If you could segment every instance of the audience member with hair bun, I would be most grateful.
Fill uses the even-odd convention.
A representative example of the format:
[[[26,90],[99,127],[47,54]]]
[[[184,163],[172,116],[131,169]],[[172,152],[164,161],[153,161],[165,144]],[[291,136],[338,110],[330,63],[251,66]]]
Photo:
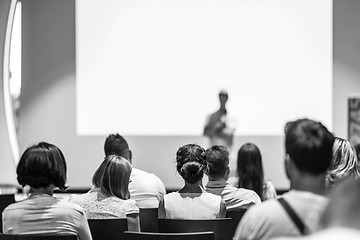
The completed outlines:
[[[66,190],[66,164],[64,156],[60,149],[53,145],[45,142],[41,142],[26,149],[21,157],[16,170],[18,182],[23,186],[30,186],[30,196],[24,200],[15,203],[8,206],[2,213],[3,227],[3,232],[7,234],[27,234],[50,235],[76,235],[79,240],[90,240],[92,239],[88,223],[82,208],[76,204],[60,199],[54,198],[53,192],[56,187],[62,190]]]
[[[180,219],[212,219],[225,217],[226,207],[220,196],[206,192],[202,185],[202,180],[206,167],[206,160],[205,149],[198,145],[194,144],[188,144],[179,148],[176,155],[177,170],[184,180],[185,184],[179,191],[166,194],[159,204],[159,218]]]
[[[237,177],[235,181],[237,186],[240,188],[244,188],[254,190],[260,197],[262,201],[272,198],[277,198],[276,190],[270,180],[265,181],[264,176],[261,153],[259,149],[255,144],[251,143],[244,143],[238,151],[237,160]]]
[[[92,181],[94,187],[87,193],[80,195],[71,195],[69,201],[70,201],[79,205],[83,208],[88,219],[108,219],[127,218],[128,222],[128,231],[140,231],[139,216],[139,209],[136,204],[135,200],[131,199],[128,187],[130,180],[130,176],[132,169],[131,165],[125,158],[115,155],[111,155],[106,157],[94,174]]]
[[[332,162],[328,171],[327,178],[327,184],[330,189],[340,180],[347,177],[360,178],[360,168],[355,147],[348,141],[342,138],[336,137],[333,147],[333,153]]]

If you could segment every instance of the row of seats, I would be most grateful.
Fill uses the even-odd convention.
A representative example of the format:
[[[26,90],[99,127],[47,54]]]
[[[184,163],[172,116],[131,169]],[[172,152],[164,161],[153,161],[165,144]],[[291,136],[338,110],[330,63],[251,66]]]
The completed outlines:
[[[118,240],[214,240],[214,236],[213,232],[208,232],[186,233],[141,233],[125,231],[124,238],[118,238]],[[0,234],[0,240],[77,240],[77,236],[73,235],[65,236],[42,236],[20,235]],[[106,240],[106,237],[101,239]]]
[[[213,236],[215,240],[222,239],[232,239],[237,226],[246,209],[238,211],[228,211],[225,219],[190,220],[158,219],[158,208],[149,208],[147,209],[140,209],[140,226],[142,232],[148,232],[147,237],[158,236],[149,233],[180,233],[189,232],[187,233],[196,232],[214,232]],[[127,219],[88,219],[89,226],[94,240],[109,239],[107,240],[118,239],[120,234],[120,239],[124,239],[123,234],[128,230],[127,225]],[[15,198],[14,195],[0,195],[0,212],[8,205],[15,202]],[[5,236],[9,239],[15,239],[15,235],[7,236],[3,234],[0,240]],[[132,238],[132,233],[128,233]],[[187,234],[188,238],[192,234]]]
[[[159,233],[157,232],[146,232],[136,233],[127,231],[127,219],[94,219],[88,220],[93,240],[102,240],[143,239],[143,238],[150,239],[155,239],[169,237],[176,239],[199,239],[198,236],[202,239],[225,240],[231,240],[233,236],[232,231],[232,219],[228,218],[221,219],[193,220],[165,219],[157,219]],[[57,239],[62,240],[75,240],[71,236],[46,236],[22,235],[0,234],[0,240],[40,240],[49,239],[53,240]],[[199,233],[197,234],[190,234],[192,233]]]

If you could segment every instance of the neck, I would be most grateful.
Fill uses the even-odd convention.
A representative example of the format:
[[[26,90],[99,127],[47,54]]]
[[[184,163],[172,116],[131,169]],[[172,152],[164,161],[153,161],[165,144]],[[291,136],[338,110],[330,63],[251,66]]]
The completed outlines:
[[[51,185],[45,188],[41,187],[42,188],[31,188],[30,192],[32,196],[33,195],[46,194],[52,196],[53,194],[54,188],[55,187]]]
[[[220,177],[216,177],[208,176],[209,181],[227,181],[228,177],[226,176]]]
[[[321,195],[326,195],[325,176],[325,174],[316,175],[306,174],[302,174],[297,177],[297,179],[291,180],[291,184],[290,189],[310,192]]]
[[[185,186],[181,189],[178,191],[181,193],[199,193],[203,192],[203,190],[202,181],[200,181],[196,183],[189,183],[185,182]]]

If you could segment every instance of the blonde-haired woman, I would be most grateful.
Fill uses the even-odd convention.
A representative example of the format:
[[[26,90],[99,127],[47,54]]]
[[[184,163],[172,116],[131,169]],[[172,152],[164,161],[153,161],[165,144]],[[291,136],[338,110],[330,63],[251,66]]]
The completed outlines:
[[[350,142],[344,139],[336,137],[333,146],[333,153],[332,162],[327,175],[327,184],[330,188],[334,186],[339,181],[349,177],[358,178],[360,177],[360,165],[357,156],[355,148]]]
[[[127,218],[129,231],[140,231],[139,218],[139,210],[134,200],[130,199],[130,195],[128,187],[130,180],[130,176],[132,169],[131,164],[125,159],[116,155],[111,155],[106,157],[93,176],[92,182],[94,186],[89,192],[81,195],[72,195],[69,200],[70,201],[79,205],[83,208],[88,219],[104,219]]]

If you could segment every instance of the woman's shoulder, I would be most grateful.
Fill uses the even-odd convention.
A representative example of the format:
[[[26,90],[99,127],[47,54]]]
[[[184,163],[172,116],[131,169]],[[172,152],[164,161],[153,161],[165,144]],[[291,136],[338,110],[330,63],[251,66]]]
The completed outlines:
[[[276,190],[273,184],[270,180],[266,180],[265,182],[264,180],[263,194],[264,192],[264,200],[272,198],[276,198],[277,196]]]

